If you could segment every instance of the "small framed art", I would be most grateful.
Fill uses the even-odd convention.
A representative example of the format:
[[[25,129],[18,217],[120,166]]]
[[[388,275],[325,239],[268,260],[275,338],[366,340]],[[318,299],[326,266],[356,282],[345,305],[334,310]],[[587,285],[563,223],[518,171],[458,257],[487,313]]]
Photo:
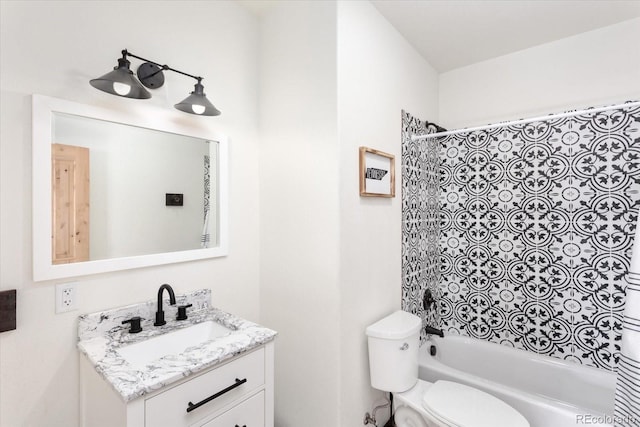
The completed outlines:
[[[395,156],[390,154],[366,147],[360,147],[359,157],[360,175],[359,185],[360,191],[360,196],[371,197],[395,197]]]

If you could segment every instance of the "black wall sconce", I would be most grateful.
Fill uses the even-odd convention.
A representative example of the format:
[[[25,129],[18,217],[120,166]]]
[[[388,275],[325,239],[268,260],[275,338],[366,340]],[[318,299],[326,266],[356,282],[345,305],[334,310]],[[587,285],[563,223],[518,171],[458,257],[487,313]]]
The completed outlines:
[[[207,99],[201,82],[203,78],[189,74],[130,53],[126,49],[122,51],[122,58],[118,58],[118,64],[113,70],[98,78],[90,80],[90,84],[97,89],[118,96],[136,99],[146,99],[151,98],[150,92],[144,88],[155,89],[162,87],[164,83],[164,76],[163,71],[172,71],[197,80],[194,90],[189,96],[179,103],[175,104],[175,108],[186,113],[209,116],[217,116],[222,113]],[[126,58],[129,56],[145,62],[137,68],[137,80],[130,68],[130,61]]]

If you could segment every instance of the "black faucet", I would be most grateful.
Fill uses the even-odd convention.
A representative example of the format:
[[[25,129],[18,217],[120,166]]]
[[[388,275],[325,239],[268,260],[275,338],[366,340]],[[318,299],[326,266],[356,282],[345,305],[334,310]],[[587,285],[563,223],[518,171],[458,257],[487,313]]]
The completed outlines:
[[[171,286],[167,284],[160,285],[158,292],[158,297],[156,317],[155,321],[154,326],[161,326],[166,324],[164,317],[164,312],[162,309],[162,298],[163,292],[165,289],[169,292],[170,305],[175,305],[176,301],[174,292]]]
[[[434,327],[428,326],[426,326],[425,329],[426,334],[433,335],[437,335],[443,338],[444,338],[444,334],[443,331]]]

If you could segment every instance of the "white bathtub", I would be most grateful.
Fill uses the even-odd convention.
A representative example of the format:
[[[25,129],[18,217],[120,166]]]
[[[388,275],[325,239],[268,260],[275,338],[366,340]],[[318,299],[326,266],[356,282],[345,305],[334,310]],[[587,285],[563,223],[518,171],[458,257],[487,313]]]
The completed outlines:
[[[421,346],[419,378],[431,382],[441,379],[459,382],[481,389],[499,398],[514,407],[527,418],[532,427],[612,426],[616,376],[606,371],[569,362],[467,337],[448,335],[444,338],[434,337]],[[430,345],[436,346],[436,357],[430,356]]]

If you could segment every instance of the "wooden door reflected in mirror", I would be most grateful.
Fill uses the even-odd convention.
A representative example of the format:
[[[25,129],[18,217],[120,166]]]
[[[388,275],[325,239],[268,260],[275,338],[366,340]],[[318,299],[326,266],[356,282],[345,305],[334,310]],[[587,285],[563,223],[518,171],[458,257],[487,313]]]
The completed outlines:
[[[52,264],[59,264],[69,263],[89,260],[89,244],[90,240],[89,229],[90,197],[89,148],[59,144],[52,144],[52,246]]]

